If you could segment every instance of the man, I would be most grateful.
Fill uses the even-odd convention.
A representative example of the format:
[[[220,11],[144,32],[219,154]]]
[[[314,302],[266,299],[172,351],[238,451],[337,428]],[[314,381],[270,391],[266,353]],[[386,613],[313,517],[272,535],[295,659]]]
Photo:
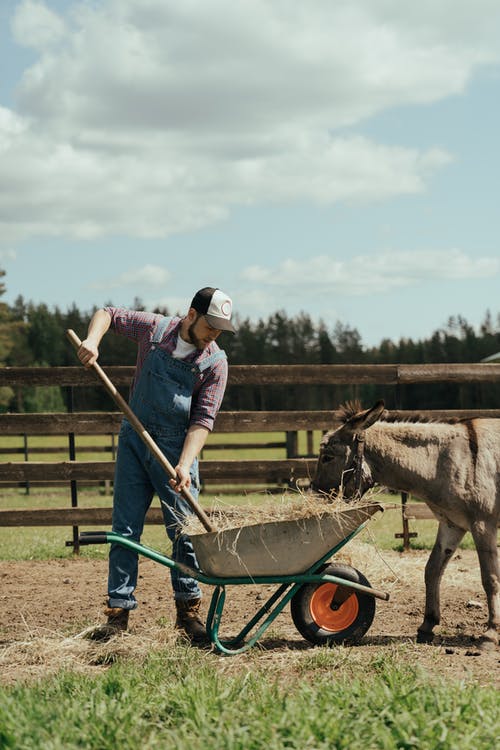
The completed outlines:
[[[196,500],[199,491],[198,456],[212,428],[225,392],[228,369],[226,355],[215,342],[222,331],[236,332],[231,322],[232,301],[221,289],[206,287],[196,293],[185,316],[181,318],[111,307],[100,309],[92,317],[87,336],[78,351],[78,357],[87,368],[97,361],[99,343],[109,328],[136,341],[138,345],[136,369],[131,391],[130,406],[175,469],[176,479],[169,479],[128,421],[124,419],[121,427],[115,473],[113,509],[113,530],[136,541],[140,541],[146,513],[156,492],[160,497],[167,533],[172,542],[172,559],[196,569],[197,561],[189,538],[180,533],[181,521],[193,510],[179,493],[188,488]],[[94,639],[106,640],[115,633],[128,628],[129,612],[138,606],[134,595],[138,571],[138,554],[117,544],[111,545],[109,559],[107,623],[94,631]],[[201,594],[197,581],[175,568],[170,570],[177,614],[176,625],[193,643],[206,643],[208,639],[205,627],[199,615]]]

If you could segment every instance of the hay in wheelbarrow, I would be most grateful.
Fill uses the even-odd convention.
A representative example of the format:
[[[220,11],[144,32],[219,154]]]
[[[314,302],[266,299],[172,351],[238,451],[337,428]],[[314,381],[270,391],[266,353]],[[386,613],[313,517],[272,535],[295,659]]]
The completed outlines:
[[[205,574],[216,577],[276,576],[300,574],[309,569],[375,514],[383,509],[380,504],[366,497],[357,503],[347,504],[340,500],[326,504],[324,499],[304,496],[299,501],[274,503],[262,507],[214,509],[210,513],[216,521],[217,532],[206,532],[196,518],[189,519],[183,530],[191,539],[200,568]]]

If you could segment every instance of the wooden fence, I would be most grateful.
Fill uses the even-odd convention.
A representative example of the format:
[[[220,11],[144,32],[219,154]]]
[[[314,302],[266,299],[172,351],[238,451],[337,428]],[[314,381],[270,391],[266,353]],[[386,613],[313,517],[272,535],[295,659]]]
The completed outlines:
[[[0,415],[0,431],[2,435],[23,436],[24,446],[15,450],[23,455],[24,460],[0,462],[0,486],[64,483],[70,487],[71,507],[52,509],[0,509],[0,526],[73,526],[73,545],[77,551],[78,526],[110,526],[111,508],[78,508],[78,486],[94,482],[112,482],[114,470],[114,442],[123,415],[116,412],[76,412],[42,414],[9,413]],[[331,428],[331,410],[290,411],[220,411],[216,424],[216,432],[229,434],[283,432],[283,441],[257,445],[261,447],[284,447],[287,457],[278,459],[222,460],[206,459],[203,453],[199,470],[206,485],[237,485],[246,492],[257,484],[261,487],[287,487],[301,482],[305,487],[314,471],[315,459],[312,444],[313,431],[325,431]],[[371,385],[398,386],[406,384],[442,382],[461,383],[500,382],[500,364],[373,365],[278,365],[230,366],[228,386],[304,386]],[[77,366],[49,368],[0,368],[0,387],[53,386],[72,388],[100,385],[92,371]],[[68,461],[33,461],[27,445],[28,436],[66,435],[68,439]],[[76,457],[75,435],[109,435],[113,460],[86,461]],[[406,549],[413,534],[409,530],[408,519],[432,517],[425,505],[407,503],[408,498],[403,494],[401,535]],[[454,416],[467,417],[500,417],[500,409],[478,410],[435,410],[418,413],[437,418]],[[128,386],[133,376],[133,367],[111,367],[103,369],[117,387]],[[163,523],[160,508],[151,508],[146,523]],[[298,455],[298,433],[306,432],[307,444],[305,455]],[[391,412],[403,418],[410,416],[410,411]]]

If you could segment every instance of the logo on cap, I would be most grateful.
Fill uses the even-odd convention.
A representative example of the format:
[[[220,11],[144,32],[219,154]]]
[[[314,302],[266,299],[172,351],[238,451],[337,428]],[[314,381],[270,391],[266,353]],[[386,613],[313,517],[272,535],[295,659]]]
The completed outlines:
[[[231,301],[230,300],[226,300],[221,304],[221,309],[222,313],[225,317],[230,318],[232,309]]]

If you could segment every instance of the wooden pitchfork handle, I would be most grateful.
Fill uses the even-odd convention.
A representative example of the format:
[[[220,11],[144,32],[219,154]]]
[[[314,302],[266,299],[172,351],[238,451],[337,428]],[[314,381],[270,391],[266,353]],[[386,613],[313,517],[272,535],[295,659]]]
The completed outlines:
[[[171,478],[177,479],[176,473],[173,467],[127,403],[121,395],[97,362],[91,366],[119,408],[162,467]],[[216,531],[207,515],[203,509],[195,499],[188,489],[182,489],[180,494],[184,497],[207,531]],[[80,347],[82,342],[72,329],[68,329],[65,334],[69,340],[74,346],[77,351]]]

